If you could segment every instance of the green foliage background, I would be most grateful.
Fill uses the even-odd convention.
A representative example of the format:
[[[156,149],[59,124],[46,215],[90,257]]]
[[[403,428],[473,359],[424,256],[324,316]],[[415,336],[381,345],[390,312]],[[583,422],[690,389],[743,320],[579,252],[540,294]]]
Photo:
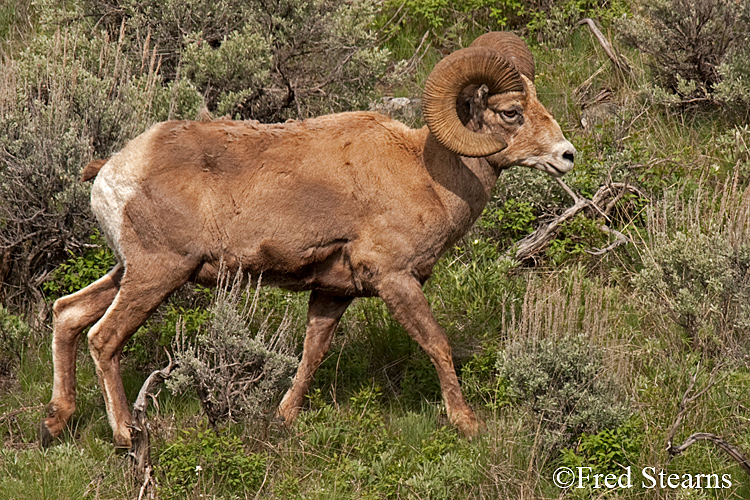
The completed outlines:
[[[620,473],[624,467],[654,467],[678,474],[729,473],[733,488],[696,491],[622,490],[606,493],[614,498],[749,498],[750,478],[719,450],[700,443],[670,461],[664,449],[686,391],[701,395],[688,406],[675,438],[678,442],[693,432],[713,432],[750,454],[749,252],[750,218],[750,53],[747,0],[603,0],[461,0],[457,1],[233,0],[21,0],[0,5],[0,479],[0,493],[9,498],[138,498],[139,488],[128,475],[127,457],[114,450],[95,371],[83,342],[78,356],[78,410],[59,443],[44,452],[36,446],[38,423],[51,391],[51,303],[101,276],[114,263],[88,208],[88,185],[77,181],[81,168],[92,159],[108,157],[157,120],[196,118],[203,107],[215,116],[275,122],[367,107],[383,96],[419,97],[425,79],[438,59],[489,30],[510,29],[525,37],[537,61],[537,92],[578,150],[575,169],[564,180],[575,194],[592,198],[601,187],[617,181],[639,190],[614,195],[565,223],[545,251],[524,263],[512,259],[517,242],[574,203],[567,191],[544,174],[517,167],[504,173],[478,225],[445,256],[424,288],[436,316],[450,337],[465,396],[488,425],[485,434],[468,443],[447,425],[434,367],[378,300],[355,301],[344,317],[331,350],[319,370],[305,410],[292,430],[274,425],[268,408],[257,402],[237,419],[208,418],[190,384],[162,391],[150,413],[158,494],[162,498],[553,499],[566,494],[551,481],[556,467],[591,467],[594,473]],[[124,387],[131,401],[147,375],[175,351],[176,330],[191,346],[211,331],[256,337],[283,331],[283,345],[300,354],[307,297],[271,289],[260,291],[255,319],[236,327],[241,302],[228,305],[202,287],[187,287],[179,291],[136,333],[123,354]],[[633,71],[616,71],[588,28],[576,24],[584,17],[594,18]],[[568,491],[575,498],[600,498],[602,490]],[[289,381],[284,374],[267,392],[279,392]],[[707,12],[706,33],[692,30]],[[613,248],[615,230],[629,242]]]

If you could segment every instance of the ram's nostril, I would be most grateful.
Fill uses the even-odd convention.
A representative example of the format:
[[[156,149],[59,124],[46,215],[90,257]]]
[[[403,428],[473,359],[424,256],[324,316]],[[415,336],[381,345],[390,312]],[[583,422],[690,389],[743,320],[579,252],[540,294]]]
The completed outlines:
[[[574,157],[575,157],[574,153],[570,152],[567,152],[563,154],[563,158],[566,160],[570,161],[572,164],[574,161]]]

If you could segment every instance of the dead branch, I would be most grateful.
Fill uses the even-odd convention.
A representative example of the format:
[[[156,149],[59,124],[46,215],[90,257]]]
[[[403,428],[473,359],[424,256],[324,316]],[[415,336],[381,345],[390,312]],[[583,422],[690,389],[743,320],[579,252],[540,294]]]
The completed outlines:
[[[620,232],[605,225],[601,225],[600,229],[604,232],[611,234],[615,236],[615,241],[609,245],[601,249],[593,248],[590,250],[585,250],[586,253],[596,256],[603,255],[612,250],[620,246],[631,242],[630,238],[629,238]]]
[[[148,398],[155,399],[160,385],[170,376],[173,370],[177,368],[178,363],[172,359],[168,352],[169,362],[168,366],[161,370],[157,370],[151,373],[142,386],[133,406],[133,419],[131,427],[131,434],[132,444],[129,453],[131,464],[135,479],[141,483],[138,500],[146,498],[154,498],[155,480],[152,475],[152,468],[148,424],[146,420],[146,412],[148,405]]]
[[[543,251],[556,236],[559,228],[563,223],[571,219],[587,208],[602,216],[605,220],[609,220],[609,214],[615,205],[619,201],[627,194],[632,194],[647,199],[646,195],[634,186],[622,182],[612,183],[600,187],[592,199],[582,198],[571,190],[560,178],[555,179],[574,201],[574,205],[565,210],[562,214],[552,219],[549,223],[541,225],[533,232],[518,242],[514,256],[517,261],[524,261],[532,258]],[[615,236],[615,242],[602,249],[592,249],[586,252],[592,255],[602,255],[622,245],[629,243],[630,239],[622,233],[603,224],[600,230]],[[603,207],[604,203],[611,199],[612,200]]]
[[[614,195],[615,195],[612,201],[606,206],[605,213],[608,214],[616,203],[621,200],[624,195],[631,194],[648,201],[649,197],[633,185],[626,183],[618,182],[614,182],[601,187],[599,189],[592,199],[593,204],[600,206],[608,199]]]
[[[30,406],[26,406],[12,410],[4,414],[0,415],[0,424],[4,424],[9,421],[15,420],[20,414],[30,411],[38,411],[44,408],[45,406],[43,403],[38,405]]]
[[[680,409],[673,425],[667,437],[667,450],[670,455],[669,462],[676,456],[682,453],[689,447],[699,441],[706,440],[711,442],[718,447],[723,450],[745,470],[750,475],[750,460],[738,449],[717,435],[710,433],[695,432],[687,438],[685,442],[679,445],[673,445],[674,437],[681,424],[689,406],[705,393],[717,383],[716,376],[722,365],[717,366],[712,372],[706,385],[698,393],[692,394],[700,368],[699,364],[689,383],[688,387],[683,396],[680,403]]]
[[[601,32],[593,19],[585,18],[578,22],[576,26],[580,26],[586,24],[590,29],[592,33],[614,65],[615,69],[622,73],[628,75],[632,74],[632,70],[628,63],[616,51],[611,44]]]
[[[686,450],[691,445],[701,440],[708,440],[723,450],[734,460],[739,464],[746,473],[750,474],[750,460],[741,452],[735,447],[716,435],[709,433],[694,433],[682,444],[678,446],[671,446],[668,450],[671,456],[670,459]]]
[[[532,233],[521,240],[516,248],[515,259],[519,261],[525,261],[542,252],[549,244],[554,239],[561,224],[571,219],[592,202],[587,199],[581,197],[573,206],[568,208],[560,215],[556,217],[549,223],[541,226]]]

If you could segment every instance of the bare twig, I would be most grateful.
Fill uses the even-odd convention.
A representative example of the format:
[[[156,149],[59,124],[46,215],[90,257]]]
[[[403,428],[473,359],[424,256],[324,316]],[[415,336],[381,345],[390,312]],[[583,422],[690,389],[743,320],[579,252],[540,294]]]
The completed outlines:
[[[715,378],[719,368],[721,365],[714,369],[710,376],[707,384],[701,391],[696,394],[691,395],[695,387],[698,374],[700,370],[700,362],[696,367],[695,373],[692,376],[689,384],[680,402],[680,409],[673,425],[668,435],[667,442],[667,450],[673,448],[673,438],[681,424],[683,418],[688,409],[688,405],[690,405],[714,386],[716,382]]]
[[[588,25],[593,35],[598,41],[617,70],[624,74],[630,75],[632,71],[631,67],[625,61],[616,51],[611,44],[601,32],[592,18],[586,18],[578,22],[576,26],[580,26],[585,24]]]
[[[532,233],[521,240],[518,244],[515,255],[515,259],[519,261],[524,261],[538,254],[547,247],[550,242],[554,239],[560,226],[566,221],[571,219],[592,202],[588,199],[580,198],[573,206],[568,208],[560,215],[556,217],[549,223],[541,226]]]
[[[668,450],[671,456],[670,459],[686,450],[691,445],[701,440],[708,440],[723,450],[734,460],[735,460],[746,473],[750,474],[750,461],[741,451],[718,436],[710,433],[694,433],[682,444],[678,446],[671,446]]]
[[[38,405],[30,406],[26,406],[12,410],[0,416],[0,424],[4,424],[7,420],[8,421],[16,419],[18,415],[24,413],[28,411],[38,411],[44,408],[45,406],[43,403]]]
[[[150,498],[154,498],[153,491],[155,484],[154,478],[151,473],[152,469],[150,465],[148,465],[145,470],[144,473],[145,478],[141,487],[139,491],[138,500],[142,500],[150,497],[147,497],[151,491]]]
[[[566,192],[573,200],[575,204],[582,200],[580,198],[561,178],[557,177],[556,176],[555,180]]]
[[[627,192],[648,200],[647,196],[635,187],[626,183],[611,183],[600,188],[591,200],[579,196],[558,177],[557,182],[570,196],[575,203],[548,223],[540,226],[535,231],[518,242],[514,258],[519,261],[524,261],[532,258],[543,251],[555,237],[561,225],[574,217],[580,212],[588,208],[602,216],[605,220],[609,221],[609,214],[614,206]],[[592,255],[602,255],[622,245],[630,242],[629,238],[620,232],[602,224],[600,230],[615,236],[616,240],[611,244],[601,249],[593,249],[586,252]],[[610,198],[614,198],[603,210],[602,205]]]
[[[706,440],[711,442],[718,447],[723,450],[745,470],[750,475],[750,460],[737,448],[715,434],[699,432],[691,435],[680,445],[673,445],[674,437],[681,424],[689,406],[716,384],[716,376],[722,365],[717,366],[712,372],[708,381],[705,387],[695,394],[691,394],[695,387],[697,378],[700,368],[699,364],[689,383],[688,387],[683,396],[680,403],[680,409],[673,425],[667,437],[667,450],[670,455],[669,462],[676,456],[682,453],[689,447],[699,441]]]
[[[154,393],[159,387],[171,374],[173,370],[179,365],[172,359],[168,352],[169,365],[161,370],[157,370],[151,373],[142,386],[133,406],[133,422],[131,426],[131,433],[132,445],[129,453],[131,464],[136,480],[142,482],[138,499],[149,498],[154,498],[154,489],[156,482],[152,475],[152,468],[150,452],[150,444],[148,426],[146,419],[146,413],[149,397],[153,398]]]
[[[605,225],[599,227],[604,232],[615,235],[615,241],[609,245],[601,249],[592,248],[591,250],[585,250],[586,253],[596,256],[603,255],[612,250],[622,245],[627,244],[631,242],[630,238],[629,238],[620,232]]]

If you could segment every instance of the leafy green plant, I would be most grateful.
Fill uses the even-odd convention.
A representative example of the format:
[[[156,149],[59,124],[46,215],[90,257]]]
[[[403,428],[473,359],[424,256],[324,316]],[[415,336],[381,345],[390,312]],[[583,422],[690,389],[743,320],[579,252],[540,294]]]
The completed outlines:
[[[583,214],[578,214],[574,219],[564,222],[561,226],[558,235],[550,244],[546,251],[546,255],[554,264],[559,266],[561,264],[579,259],[586,254],[586,251],[595,248],[606,246],[604,243],[606,234],[600,228],[601,222],[597,220],[588,218]]]
[[[635,465],[642,445],[642,426],[636,418],[632,417],[614,429],[605,429],[596,434],[582,434],[573,448],[566,448],[561,451],[560,457],[556,464],[574,471],[583,471],[576,473],[592,477],[599,474],[602,478],[608,475],[612,478],[618,478],[629,471],[629,476],[635,485],[640,475],[638,469]],[[568,492],[572,498],[594,498],[598,497],[596,488],[597,480],[585,482],[583,488],[570,488]],[[600,489],[604,480],[598,481]]]
[[[605,429],[596,434],[582,434],[573,448],[566,448],[561,451],[560,465],[574,469],[578,467],[591,467],[593,474],[607,474],[611,473],[620,474],[624,468],[634,464],[640,451],[643,429],[636,418],[631,417],[621,425],[613,429]]]
[[[498,29],[508,24],[509,20],[519,18],[526,13],[526,4],[518,0],[504,0],[499,2],[490,0],[460,0],[456,1],[442,0],[407,0],[404,4],[407,14],[411,17],[410,21],[432,29],[444,27],[449,22],[455,23],[460,20],[462,16],[474,15],[478,21],[485,25],[492,29]]]
[[[483,233],[496,240],[501,248],[506,247],[532,232],[534,228],[533,224],[536,220],[535,210],[531,203],[510,198],[500,206],[492,204],[487,207],[478,222],[479,227]]]
[[[266,457],[260,454],[246,452],[241,440],[236,436],[208,429],[188,429],[182,431],[177,439],[159,453],[156,473],[163,478],[159,495],[168,499],[182,499],[205,490],[230,495],[242,495],[249,491],[258,490],[263,480],[267,466]]]
[[[87,286],[103,276],[115,265],[115,259],[112,252],[103,240],[97,230],[90,238],[92,247],[84,253],[78,256],[70,250],[70,258],[57,267],[42,287],[50,300],[73,293]]]

